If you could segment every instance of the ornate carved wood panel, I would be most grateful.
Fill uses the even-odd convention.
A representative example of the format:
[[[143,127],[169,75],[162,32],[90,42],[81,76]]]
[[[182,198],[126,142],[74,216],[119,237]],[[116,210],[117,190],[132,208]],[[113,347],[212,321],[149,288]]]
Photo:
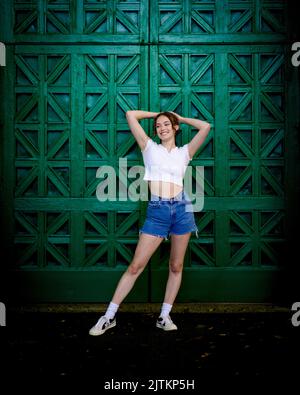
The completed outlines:
[[[119,158],[127,159],[127,168],[142,164],[142,157],[125,119],[126,109],[173,110],[188,117],[198,117],[212,123],[210,135],[192,161],[194,188],[197,165],[205,168],[205,202],[203,211],[195,213],[200,238],[192,237],[186,254],[184,279],[178,300],[191,301],[267,301],[273,299],[272,282],[276,281],[284,264],[283,249],[286,238],[287,163],[289,146],[287,113],[293,111],[287,97],[285,43],[287,28],[286,6],[284,1],[147,1],[87,1],[36,1],[17,0],[5,3],[6,21],[2,35],[7,47],[7,63],[3,85],[7,99],[4,104],[4,172],[8,180],[5,188],[7,239],[15,253],[14,274],[21,296],[32,300],[89,301],[108,301],[121,274],[132,259],[145,212],[145,202],[121,201],[98,202],[96,192],[100,180],[96,175],[99,166],[110,165],[115,168],[116,194],[133,180],[119,171]],[[142,276],[128,300],[143,301],[162,301],[168,267],[170,242],[168,241],[155,253],[148,268]],[[176,143],[182,145],[188,142],[197,131],[184,125]],[[143,126],[151,132],[151,121]]]

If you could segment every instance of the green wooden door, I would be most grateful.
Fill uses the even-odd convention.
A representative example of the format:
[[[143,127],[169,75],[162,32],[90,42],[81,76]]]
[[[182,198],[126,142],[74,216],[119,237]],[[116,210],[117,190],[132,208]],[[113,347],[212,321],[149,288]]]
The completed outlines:
[[[200,233],[199,239],[192,237],[187,253],[182,287],[177,300],[184,301],[270,301],[282,296],[274,288],[284,267],[282,253],[286,238],[286,192],[288,129],[293,127],[287,116],[294,104],[287,100],[285,46],[287,19],[284,2],[250,1],[129,1],[44,1],[7,1],[2,36],[7,48],[7,66],[1,70],[3,90],[7,98],[2,109],[4,128],[3,172],[5,179],[3,194],[7,246],[12,257],[9,264],[15,286],[14,293],[19,299],[41,301],[109,301],[120,276],[132,259],[147,205],[141,202],[121,201],[99,202],[96,197],[97,184],[96,171],[101,165],[111,165],[116,171],[116,190],[133,181],[119,172],[119,158],[126,158],[128,168],[142,163],[141,155],[126,123],[125,112],[129,109],[172,110],[190,117],[199,117],[213,124],[210,136],[191,164],[205,167],[205,209],[195,214]],[[137,283],[127,301],[162,301],[168,268],[170,242],[164,242]],[[196,131],[184,127],[177,143],[181,145],[189,141]],[[145,122],[144,127],[150,130],[151,124]]]

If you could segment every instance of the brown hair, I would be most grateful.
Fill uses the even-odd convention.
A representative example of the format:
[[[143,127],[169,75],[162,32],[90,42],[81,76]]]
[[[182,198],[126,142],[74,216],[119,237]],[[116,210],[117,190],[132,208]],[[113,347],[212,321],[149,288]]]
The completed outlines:
[[[154,128],[154,135],[157,135],[156,129],[156,125],[157,119],[161,116],[165,116],[169,119],[171,123],[173,128],[175,131],[175,137],[179,130],[180,129],[176,130],[175,129],[175,126],[179,125],[179,122],[177,117],[172,113],[165,111],[167,112],[162,112],[157,115],[154,119],[153,130]]]

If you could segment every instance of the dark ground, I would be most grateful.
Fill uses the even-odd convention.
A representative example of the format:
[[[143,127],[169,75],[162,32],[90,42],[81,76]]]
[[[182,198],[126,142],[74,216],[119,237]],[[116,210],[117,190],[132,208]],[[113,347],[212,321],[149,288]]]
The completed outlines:
[[[73,382],[79,379],[96,379],[98,386],[96,393],[102,392],[106,381],[113,380],[134,380],[147,385],[147,379],[195,379],[195,391],[190,391],[198,394],[203,380],[208,380],[212,383],[224,380],[233,380],[240,379],[249,384],[259,378],[265,382],[280,383],[287,387],[292,384],[299,383],[299,355],[300,327],[294,327],[291,322],[291,313],[175,313],[171,315],[179,330],[172,332],[164,332],[155,327],[156,314],[119,312],[117,316],[117,326],[103,335],[96,337],[88,336],[88,330],[98,320],[99,314],[93,313],[74,313],[16,312],[7,315],[7,326],[1,328],[0,334],[6,336],[9,355],[8,374],[12,375],[14,380],[24,377],[29,381],[44,377],[49,382],[59,377],[72,378]]]

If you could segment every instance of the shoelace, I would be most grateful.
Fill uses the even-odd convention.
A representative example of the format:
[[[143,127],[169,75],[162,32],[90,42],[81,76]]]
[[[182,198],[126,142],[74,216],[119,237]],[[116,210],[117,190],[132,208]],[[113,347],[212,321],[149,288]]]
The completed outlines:
[[[97,327],[101,325],[100,324],[101,322],[102,326],[106,323],[108,323],[108,319],[104,316],[105,317],[101,317],[97,322],[95,326]]]
[[[171,316],[165,316],[167,317],[162,317],[161,316],[162,320],[161,322],[165,324],[168,323],[172,324],[173,323],[170,317]]]

